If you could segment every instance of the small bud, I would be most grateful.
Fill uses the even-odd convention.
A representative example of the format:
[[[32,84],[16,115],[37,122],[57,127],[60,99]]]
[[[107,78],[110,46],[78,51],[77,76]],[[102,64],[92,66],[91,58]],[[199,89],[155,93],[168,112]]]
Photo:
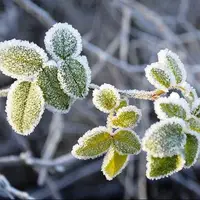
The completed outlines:
[[[117,90],[114,86],[107,84],[102,84],[99,89],[95,89],[93,92],[93,103],[97,109],[98,109],[103,112],[108,113],[112,111],[118,106],[119,106],[120,100],[120,96]]]

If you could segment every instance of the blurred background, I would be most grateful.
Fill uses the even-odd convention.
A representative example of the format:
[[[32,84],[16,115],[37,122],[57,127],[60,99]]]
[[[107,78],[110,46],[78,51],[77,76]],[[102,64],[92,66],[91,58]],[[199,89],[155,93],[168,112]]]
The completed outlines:
[[[188,82],[194,86],[200,95],[200,0],[142,0],[138,1],[130,0],[37,0],[33,1],[27,0],[0,0],[0,41],[8,40],[13,38],[31,41],[44,48],[43,40],[46,31],[57,21],[70,23],[83,35],[83,54],[87,55],[92,72],[92,82],[96,84],[110,83],[120,89],[135,89],[152,90],[153,88],[147,81],[144,75],[144,69],[146,65],[157,60],[157,53],[160,49],[168,48],[177,53],[185,65],[188,75]],[[133,156],[123,173],[112,181],[106,181],[100,170],[102,158],[89,161],[81,161],[73,158],[70,152],[77,139],[89,129],[105,124],[106,116],[92,106],[91,91],[87,98],[82,101],[78,100],[72,107],[67,115],[54,114],[46,110],[39,125],[29,137],[23,137],[13,132],[6,119],[5,108],[5,98],[0,99],[0,173],[6,177],[0,177],[0,199],[9,199],[16,198],[29,199],[33,197],[37,199],[140,199],[200,199],[200,167],[199,163],[190,169],[184,170],[168,178],[156,181],[147,180],[145,176],[146,164],[146,156],[144,152],[137,156]],[[143,118],[136,130],[140,137],[143,137],[145,130],[153,123],[157,121],[153,108],[153,103],[149,101],[130,100],[130,103],[142,108]],[[0,73],[0,87],[5,88],[10,86],[14,80]],[[26,191],[30,196],[25,195],[19,191]]]

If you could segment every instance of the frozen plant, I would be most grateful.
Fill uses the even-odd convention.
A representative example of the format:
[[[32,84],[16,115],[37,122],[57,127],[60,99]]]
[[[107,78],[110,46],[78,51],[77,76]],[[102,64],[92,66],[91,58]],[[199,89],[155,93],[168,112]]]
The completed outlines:
[[[186,80],[186,72],[183,64],[176,54],[167,49],[161,50],[158,54],[158,61],[147,66],[145,70],[146,77],[151,84],[156,88],[152,91],[126,90],[119,90],[113,86],[105,83],[100,86],[91,83],[91,72],[86,56],[80,55],[82,51],[82,43],[80,33],[70,25],[66,23],[57,23],[47,32],[44,41],[47,53],[35,44],[24,41],[14,39],[0,43],[0,69],[4,74],[16,79],[9,89],[0,91],[1,96],[7,95],[6,111],[8,121],[17,134],[29,135],[38,124],[46,107],[52,112],[67,113],[76,100],[85,98],[90,90],[93,90],[93,104],[98,110],[107,114],[107,121],[105,126],[100,126],[86,132],[73,147],[72,152],[73,156],[79,159],[93,159],[97,157],[105,155],[103,161],[101,170],[107,179],[111,180],[119,174],[126,166],[131,155],[138,155],[142,149],[147,153],[147,167],[146,176],[150,179],[157,179],[166,177],[185,168],[189,168],[195,164],[199,153],[200,127],[200,98],[198,98],[196,91]],[[133,129],[139,122],[141,118],[141,113],[140,109],[133,105],[129,105],[129,98],[134,98],[154,101],[155,112],[160,121],[152,125],[145,133],[144,138],[140,139]],[[180,93],[170,92],[174,89]]]

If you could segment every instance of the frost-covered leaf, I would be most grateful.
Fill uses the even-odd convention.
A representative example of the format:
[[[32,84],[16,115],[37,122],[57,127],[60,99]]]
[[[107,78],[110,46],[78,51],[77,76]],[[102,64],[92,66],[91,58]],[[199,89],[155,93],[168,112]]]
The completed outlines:
[[[152,179],[159,179],[170,176],[171,175],[181,170],[184,166],[185,161],[181,155],[175,155],[171,157],[167,157],[161,158],[154,157],[150,155],[147,155],[147,169],[146,174],[147,178]]]
[[[183,64],[180,60],[178,56],[174,53],[167,49],[163,50],[161,50],[158,54],[158,60],[159,62],[164,64],[170,70],[174,76],[177,84],[179,84],[185,82],[186,78],[186,72]]]
[[[145,73],[147,78],[150,83],[156,87],[156,88],[161,89],[166,91],[169,88],[174,84],[174,78],[164,67],[161,63],[152,63],[152,64],[147,66],[145,69]]]
[[[120,129],[116,131],[115,132],[113,137],[114,141],[114,146],[118,153],[123,154],[136,154],[140,153],[141,147],[140,139],[139,138],[136,133],[131,130],[127,129]]]
[[[143,148],[143,150],[147,152],[153,156],[163,158],[161,157],[172,156],[178,154],[183,149],[186,142],[186,136],[183,131],[185,127],[185,122],[181,119],[177,118],[173,118],[167,119],[156,123],[151,126],[146,132],[142,142]]]
[[[190,129],[193,131],[200,133],[200,119],[196,117],[192,116],[194,117],[192,117],[189,119],[187,121],[188,124]]]
[[[181,86],[183,89],[181,91],[184,97],[187,101],[187,102],[192,103],[196,100],[198,99],[198,97],[196,91],[191,85],[186,82],[184,82]]]
[[[111,180],[115,177],[122,172],[122,170],[126,167],[128,160],[128,156],[126,155],[120,155],[114,148],[110,148],[105,157],[104,158],[102,166],[102,171],[104,175],[105,175],[107,180]]]
[[[57,78],[58,69],[56,65],[52,63],[47,63],[39,73],[36,83],[38,84],[43,92],[43,96],[47,105],[47,108],[53,111],[64,113],[66,113],[69,111],[70,107],[74,100],[65,93],[64,92],[61,88],[60,83]]]
[[[129,105],[129,102],[127,98],[124,98],[120,100],[119,107],[118,105],[116,109],[115,107],[115,111],[117,111],[121,108],[125,107]]]
[[[195,100],[192,105],[192,114],[197,117],[200,118],[200,98],[199,98]]]
[[[103,112],[108,113],[110,112],[119,105],[120,101],[120,96],[116,88],[113,86],[109,84],[102,84],[99,89],[95,89],[93,92],[93,103],[97,109],[98,109]]]
[[[49,53],[55,60],[64,59],[64,60],[70,56],[72,57],[76,57],[81,53],[82,49],[82,42],[81,37],[78,31],[72,27],[72,26],[67,23],[57,23],[47,32],[44,40],[46,48]]]
[[[177,117],[180,118],[185,119],[189,117],[190,117],[190,108],[188,104],[185,99],[181,98],[180,97],[178,94],[173,92],[169,97],[162,97],[156,100],[154,104],[155,108],[155,111],[159,119],[164,119],[173,117]]]
[[[196,136],[195,135],[187,134],[185,135],[187,136],[186,143],[184,149],[185,166],[188,168],[195,164],[199,153],[199,142]]]
[[[110,134],[108,129],[105,127],[100,127],[102,126],[95,128],[87,132],[78,140],[78,144],[77,144],[73,146],[72,155],[77,158],[80,159],[88,159],[92,158],[92,159],[102,155],[103,154],[107,151],[112,143],[112,138]]]
[[[83,98],[88,94],[89,86],[89,85],[91,81],[91,71],[88,65],[88,62],[86,57],[84,56],[80,56],[75,59],[72,59],[70,58],[65,61],[60,63],[60,66],[58,72],[58,79],[60,82],[61,86],[65,93],[72,97],[77,98]]]
[[[14,130],[18,133],[23,135],[27,135],[31,133],[38,124],[40,120],[44,110],[44,101],[42,92],[40,88],[34,82],[22,81],[16,81],[11,87],[11,88],[8,94],[6,109],[8,121]]]
[[[46,54],[43,49],[42,49],[35,44],[34,43],[30,43],[27,41],[23,41],[14,39],[9,41],[1,42],[0,45],[0,70],[6,75],[10,76],[14,78],[26,78],[31,76],[32,77],[37,74],[40,69],[41,69],[44,62],[47,62],[48,59]]]
[[[140,120],[141,118],[141,111],[137,108],[136,107],[131,105],[132,106],[128,106],[121,108],[117,111],[116,116],[115,116],[111,119],[111,123],[113,127],[118,128],[131,128],[135,127]]]

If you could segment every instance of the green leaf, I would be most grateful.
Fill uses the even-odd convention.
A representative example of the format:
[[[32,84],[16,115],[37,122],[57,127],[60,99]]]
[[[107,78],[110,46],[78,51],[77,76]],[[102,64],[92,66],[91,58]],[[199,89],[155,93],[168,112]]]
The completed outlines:
[[[34,82],[22,81],[16,81],[11,87],[11,88],[8,94],[6,109],[8,120],[13,129],[18,133],[23,135],[27,135],[31,133],[38,124],[40,120],[44,110],[44,101],[42,92],[40,88]]]
[[[73,156],[79,159],[88,159],[92,158],[92,159],[102,155],[103,154],[107,151],[112,143],[112,138],[109,132],[106,127],[97,127],[87,132],[78,140],[78,144],[76,144],[73,148],[72,152]]]
[[[145,136],[143,139],[143,150],[155,157],[163,157],[172,156],[180,153],[182,149],[183,149],[186,142],[186,136],[183,132],[183,128],[185,127],[185,123],[183,120],[176,118],[171,118],[156,123],[154,124],[146,131]]]
[[[125,107],[129,105],[128,99],[126,98],[122,99],[121,99],[118,107],[116,108],[115,109],[116,112],[121,108]]]
[[[163,50],[161,50],[158,54],[158,58],[159,62],[163,63],[171,71],[175,78],[176,82],[176,84],[179,84],[185,81],[186,79],[186,74],[183,63],[180,60],[178,56],[174,53],[167,49]]]
[[[137,122],[139,122],[141,118],[141,111],[137,108],[134,106],[127,106],[122,108],[121,108],[117,111],[116,116],[111,119],[111,123],[113,127],[118,128],[131,128],[135,126],[136,126]]]
[[[197,117],[200,118],[200,98],[199,98],[195,100],[192,105],[192,114]]]
[[[108,113],[110,112],[119,105],[120,101],[120,96],[117,90],[114,86],[107,84],[102,84],[99,89],[95,89],[93,92],[93,103],[97,109],[98,109],[103,112]]]
[[[45,40],[44,40],[46,48],[50,55],[56,60],[64,59],[64,60],[71,56],[72,57],[76,57],[81,53],[82,49],[82,41],[79,32],[70,25],[66,23],[57,23],[46,33]]]
[[[64,62],[62,62],[59,68],[58,73],[58,79],[60,82],[61,86],[65,93],[74,98],[83,98],[88,94],[89,86],[89,85],[91,81],[91,72],[89,67],[88,66],[87,58],[85,56],[81,56],[76,59],[72,59],[70,58]]]
[[[171,80],[171,77],[169,73],[164,67],[161,63],[152,63],[152,64],[147,66],[145,69],[145,73],[147,78],[150,83],[156,87],[156,88],[161,89],[166,91],[169,87],[170,88],[173,83],[173,80]]]
[[[155,107],[155,111],[158,116],[159,119],[164,119],[173,117],[177,117],[179,118],[186,119],[189,115],[190,117],[190,109],[189,105],[186,101],[185,99],[181,98],[180,97],[178,94],[173,92],[169,97],[162,97],[155,101],[154,105]]]
[[[175,155],[171,157],[167,157],[161,158],[154,157],[150,155],[147,155],[147,162],[148,160],[147,166],[147,170],[146,174],[147,178],[152,179],[159,179],[170,176],[171,175],[179,171],[183,168],[185,162],[181,155]]]
[[[187,134],[186,133],[187,137],[186,142],[184,149],[184,153],[185,161],[186,161],[185,166],[188,168],[195,164],[199,153],[199,142],[196,136],[195,135]]]
[[[126,155],[120,155],[114,148],[110,148],[105,157],[104,158],[102,166],[102,171],[105,176],[107,180],[111,180],[115,177],[122,172],[122,170],[126,167],[128,160],[128,156]]]
[[[50,62],[49,64],[47,63],[43,69],[39,74],[37,78],[37,82],[35,82],[39,85],[43,92],[44,99],[48,106],[46,107],[48,108],[52,111],[58,111],[56,112],[66,113],[69,111],[70,107],[74,100],[65,93],[64,92],[61,88],[60,86],[60,82],[58,81],[57,76],[58,69],[53,63],[53,67]]]
[[[117,150],[119,154],[139,154],[141,150],[141,145],[139,137],[136,134],[136,133],[131,130],[125,129],[120,129],[115,132],[113,137],[114,141],[114,146],[116,150]]]
[[[35,44],[34,43],[30,43],[26,41],[17,40],[13,39],[13,40],[2,42],[0,44],[0,70],[6,75],[10,76],[14,78],[23,78],[32,77],[38,73],[41,69],[44,62],[47,62],[48,59],[46,54],[43,49],[42,49]]]
[[[195,131],[199,133],[200,133],[200,119],[197,118],[193,116],[194,117],[192,117],[189,119],[187,121],[188,124],[190,129],[193,131]]]

